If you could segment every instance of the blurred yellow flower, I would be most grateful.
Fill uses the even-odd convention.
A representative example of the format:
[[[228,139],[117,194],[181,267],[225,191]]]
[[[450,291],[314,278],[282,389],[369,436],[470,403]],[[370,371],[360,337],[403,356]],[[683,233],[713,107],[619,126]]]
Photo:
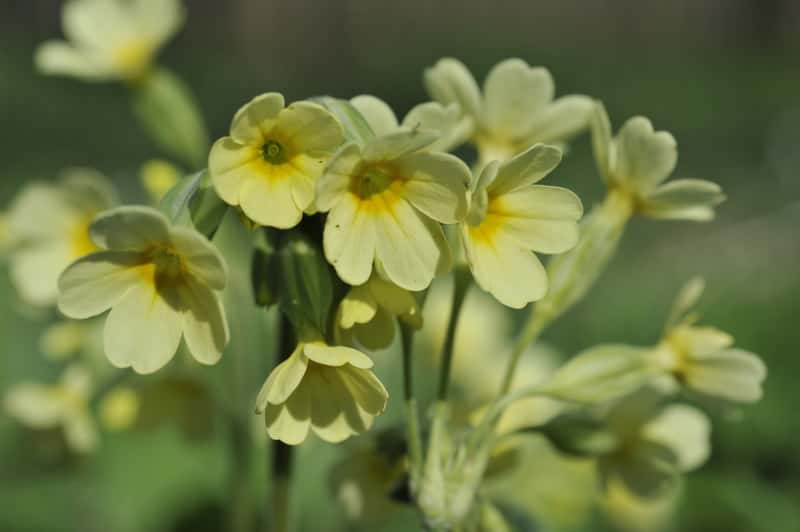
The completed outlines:
[[[167,364],[177,350],[182,336],[195,359],[204,364],[216,364],[229,340],[229,330],[217,291],[225,288],[227,273],[225,262],[211,243],[193,229],[182,227],[173,227],[161,213],[149,207],[126,206],[114,209],[98,217],[89,230],[100,250],[74,262],[59,278],[59,309],[69,318],[84,319],[111,310],[106,321],[104,336],[105,352],[112,364],[118,367],[132,367],[137,373],[152,373]]]
[[[68,367],[57,384],[51,385],[29,382],[22,382],[11,386],[5,397],[4,404],[7,414],[21,423],[35,429],[62,428],[67,445],[76,452],[84,453],[92,451],[97,445],[97,431],[89,410],[92,387],[90,374],[82,366],[74,365]]]
[[[320,341],[300,342],[294,352],[271,372],[259,393],[256,403],[256,413],[264,413],[267,430],[270,437],[292,445],[299,444],[305,440],[310,430],[325,441],[337,443],[368,430],[376,417],[384,411],[388,398],[387,390],[370,369],[374,365],[368,356],[352,348],[340,346],[330,346]]]
[[[11,278],[23,301],[32,305],[45,306],[55,303],[57,292],[57,279],[66,266],[76,259],[97,249],[89,237],[88,227],[98,213],[112,207],[117,201],[115,192],[109,181],[105,177],[93,170],[82,168],[66,170],[57,184],[33,183],[26,185],[13,200],[7,216],[9,238],[11,242],[9,256]]]
[[[72,76],[89,81],[117,80],[136,81],[146,74],[159,50],[177,31],[183,23],[185,16],[184,8],[179,0],[69,0],[64,4],[62,12],[62,26],[68,41],[48,41],[39,46],[34,57],[37,67],[42,73]]]
[[[482,93],[469,70],[458,59],[444,58],[425,71],[424,80],[428,92],[434,100],[446,105],[454,103],[458,104],[471,140],[477,147],[479,158],[478,169],[495,160],[504,161],[538,143],[562,143],[586,128],[593,100],[583,95],[569,95],[554,100],[554,82],[548,70],[542,67],[531,67],[521,59],[507,59],[494,66],[487,76]]]
[[[116,431],[123,430],[131,427],[136,421],[139,413],[140,405],[140,401],[139,396],[136,391],[129,387],[122,386],[118,386],[109,391],[100,401],[99,410],[100,420],[104,427],[109,430]]]
[[[532,251],[551,254],[564,253],[578,242],[578,221],[582,214],[582,203],[574,193],[564,188],[536,184],[555,168],[561,160],[561,151],[555,147],[538,144],[502,164],[496,161],[487,165],[473,183],[472,198],[469,213],[461,225],[461,236],[470,269],[477,284],[505,305],[514,308],[520,308],[543,297],[547,291],[548,281],[543,265]]]
[[[208,163],[212,181],[220,197],[228,204],[241,207],[245,215],[257,224],[284,229],[293,227],[299,223],[304,212],[314,212],[315,186],[327,163],[344,140],[343,128],[331,113],[319,105],[308,101],[295,102],[286,107],[283,96],[278,93],[266,93],[255,98],[244,106],[235,114],[230,129],[230,135],[217,140],[211,150]]]
[[[469,170],[461,160],[449,154],[424,151],[426,147],[439,138],[437,133],[423,129],[401,130],[374,138],[363,146],[348,144],[338,152],[319,181],[317,191],[317,205],[321,212],[329,212],[324,229],[324,249],[326,257],[336,270],[340,278],[351,285],[362,285],[369,279],[375,265],[386,279],[407,290],[420,290],[427,288],[436,274],[450,268],[450,250],[439,222],[449,224],[457,223],[467,212],[467,190],[470,178]]]
[[[762,396],[762,383],[767,373],[766,367],[758,356],[745,350],[733,348],[733,337],[713,327],[693,325],[697,318],[691,314],[687,315],[702,293],[703,284],[701,279],[694,279],[685,286],[675,303],[664,337],[657,347],[650,352],[650,361],[655,368],[670,375],[679,383],[700,394],[740,403],[750,403],[758,401]]]
[[[344,345],[360,345],[372,351],[389,347],[394,340],[395,328],[394,318],[398,317],[407,323],[418,329],[423,325],[419,306],[413,294],[388,282],[373,274],[365,284],[351,288],[341,302],[337,314],[337,330]]]
[[[724,201],[725,197],[718,185],[709,181],[698,179],[680,179],[662,184],[674,170],[677,160],[677,143],[670,133],[663,131],[654,131],[651,121],[641,116],[630,118],[613,138],[609,117],[602,103],[596,102],[591,116],[592,142],[594,157],[601,175],[609,188],[625,196],[637,212],[653,218],[704,221],[713,219],[715,206]]]
[[[144,163],[140,171],[140,175],[142,183],[146,191],[154,203],[158,203],[171,188],[177,183],[181,176],[179,170],[172,164],[164,160],[157,159],[153,159]]]

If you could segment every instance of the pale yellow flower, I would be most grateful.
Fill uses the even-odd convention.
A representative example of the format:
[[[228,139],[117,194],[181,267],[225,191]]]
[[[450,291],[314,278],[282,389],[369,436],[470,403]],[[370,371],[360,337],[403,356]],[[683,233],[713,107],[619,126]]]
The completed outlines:
[[[89,318],[111,309],[105,324],[104,339],[105,352],[112,364],[118,367],[132,367],[137,373],[152,373],[165,365],[177,351],[182,336],[195,359],[204,364],[216,364],[229,340],[229,333],[224,311],[217,291],[225,288],[227,273],[225,262],[211,243],[191,228],[171,226],[166,218],[154,208],[127,206],[114,209],[99,216],[90,228],[92,239],[101,250],[76,261],[59,278],[59,309],[69,317],[79,319]]]
[[[376,137],[363,146],[348,144],[338,152],[319,181],[317,191],[317,207],[328,214],[324,231],[324,249],[326,257],[336,270],[340,278],[351,285],[362,285],[368,280],[375,266],[384,278],[407,290],[421,290],[427,287],[436,274],[449,269],[450,251],[440,223],[455,224],[466,214],[469,170],[461,160],[449,154],[425,151],[426,147],[438,139],[438,134],[424,129],[402,130]]]
[[[445,105],[454,103],[458,104],[472,143],[477,147],[479,156],[479,169],[493,160],[506,160],[537,143],[562,143],[586,128],[593,100],[583,95],[569,95],[554,100],[554,82],[548,70],[542,67],[531,67],[521,59],[507,59],[494,66],[487,76],[482,93],[471,73],[459,60],[445,57],[425,71],[424,79],[427,90],[433,99]]]
[[[688,313],[701,295],[703,287],[701,279],[694,279],[685,287],[676,302],[663,339],[650,353],[650,361],[654,368],[671,376],[680,384],[699,394],[739,403],[750,403],[758,401],[763,396],[762,383],[767,373],[766,367],[758,356],[745,350],[733,348],[733,337],[713,327],[693,325],[697,318]]]
[[[259,394],[256,403],[256,413],[264,413],[268,435],[293,446],[305,440],[310,430],[327,442],[339,442],[368,430],[376,417],[384,411],[388,398],[387,390],[370,369],[374,365],[368,356],[352,348],[340,346],[330,346],[320,341],[300,342],[293,353],[270,373]]]
[[[283,95],[277,93],[266,93],[255,98],[240,109],[233,118],[229,136],[217,140],[211,150],[208,163],[212,181],[220,197],[228,204],[240,207],[246,216],[259,225],[285,229],[298,225],[304,212],[313,212],[316,183],[327,163],[344,140],[343,128],[331,113],[319,105],[308,101],[295,102],[285,107]]]
[[[36,66],[42,73],[72,76],[89,81],[118,80],[135,81],[144,75],[151,66],[158,51],[177,31],[183,23],[185,14],[182,4],[179,0],[68,0],[62,8],[62,25],[67,41],[47,41],[37,49],[35,57]]]
[[[544,267],[533,251],[550,254],[564,253],[578,242],[578,221],[582,214],[582,203],[574,193],[564,188],[536,184],[555,168],[561,159],[561,151],[554,147],[538,144],[502,164],[496,161],[487,165],[473,184],[469,214],[461,224],[461,236],[470,269],[477,284],[505,305],[514,308],[520,308],[543,297],[547,291],[548,281]]]
[[[13,385],[6,394],[4,404],[6,413],[21,423],[35,429],[61,428],[68,446],[77,452],[89,452],[96,448],[98,440],[97,431],[89,410],[89,403],[92,391],[91,377],[83,366],[73,365],[66,370],[57,384],[47,385],[31,382],[24,382]]]
[[[179,170],[173,165],[166,161],[158,159],[152,159],[143,164],[140,171],[140,175],[143,186],[150,197],[155,203],[159,202],[166,194],[169,190],[175,186],[181,177]]]
[[[25,186],[14,199],[8,213],[8,230],[11,243],[9,257],[11,278],[23,301],[38,306],[55,304],[57,293],[57,279],[66,266],[76,259],[97,249],[89,237],[88,227],[98,213],[112,207],[116,202],[116,195],[109,181],[98,173],[89,169],[78,168],[65,171],[57,184],[32,183]]]
[[[677,162],[677,143],[670,133],[663,131],[654,131],[652,124],[647,118],[637,116],[628,120],[613,138],[609,118],[602,103],[596,102],[591,116],[592,138],[594,157],[601,175],[609,188],[625,196],[637,212],[653,218],[704,221],[713,219],[715,206],[724,201],[725,197],[718,185],[709,181],[698,179],[679,179],[663,184],[673,171]]]
[[[423,326],[420,308],[413,294],[388,282],[374,274],[365,284],[351,288],[341,302],[337,314],[337,330],[344,345],[360,345],[371,350],[385,349],[392,344],[395,334],[395,316],[416,328]]]
[[[403,130],[422,129],[435,132],[440,138],[424,148],[429,151],[447,151],[463,143],[468,137],[471,131],[470,122],[464,121],[459,110],[458,104],[452,103],[445,106],[435,102],[427,102],[416,106],[407,113],[401,124],[390,106],[375,96],[367,95],[361,95],[351,98],[350,103],[355,107],[366,121],[376,136],[383,136]]]

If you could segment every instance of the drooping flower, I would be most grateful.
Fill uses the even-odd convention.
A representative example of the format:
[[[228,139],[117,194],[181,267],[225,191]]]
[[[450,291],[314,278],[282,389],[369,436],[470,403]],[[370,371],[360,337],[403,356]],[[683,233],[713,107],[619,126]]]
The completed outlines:
[[[653,218],[704,221],[713,219],[715,206],[724,201],[725,197],[718,185],[710,181],[698,179],[679,179],[663,184],[675,168],[677,160],[677,144],[673,136],[665,131],[654,131],[652,124],[647,118],[637,116],[629,119],[613,138],[609,117],[602,103],[596,102],[591,116],[592,142],[594,157],[601,175],[609,188],[627,198],[636,212]]]
[[[330,346],[320,341],[300,342],[293,353],[270,373],[257,398],[256,413],[264,413],[268,435],[293,446],[305,440],[310,430],[325,441],[339,442],[369,429],[375,417],[384,411],[388,398],[387,390],[370,369],[374,365],[368,356],[352,348],[341,346]]]
[[[179,0],[68,0],[62,8],[62,25],[67,41],[47,41],[37,49],[35,59],[37,67],[42,73],[72,76],[89,81],[119,80],[136,81],[145,75],[151,66],[158,51],[177,31],[183,23],[185,16],[184,8]]]
[[[470,212],[461,224],[461,236],[470,269],[477,284],[508,307],[520,308],[543,297],[547,290],[548,282],[544,267],[532,251],[551,254],[562,253],[572,248],[578,241],[578,221],[582,214],[582,203],[574,193],[564,188],[534,184],[546,176],[561,161],[561,151],[554,147],[538,144],[502,164],[495,160],[486,166],[478,179],[473,182]]]
[[[97,445],[97,431],[89,410],[92,388],[91,377],[84,367],[77,365],[72,365],[65,371],[57,384],[49,385],[33,382],[23,382],[13,385],[6,394],[4,404],[7,414],[26,426],[36,429],[62,428],[67,446],[77,452],[83,453],[92,451]]]
[[[117,201],[115,191],[107,179],[95,171],[83,168],[66,170],[57,184],[33,183],[24,187],[13,201],[8,213],[8,229],[10,242],[9,259],[12,280],[22,300],[32,305],[45,306],[55,303],[57,292],[57,279],[66,266],[76,259],[94,251],[96,247],[89,237],[88,227],[97,214],[113,206]]]
[[[165,365],[177,351],[182,336],[195,359],[204,364],[216,364],[230,338],[224,311],[217,292],[225,287],[227,274],[225,262],[211,243],[191,228],[171,226],[165,216],[150,207],[127,206],[114,209],[99,216],[90,228],[91,238],[101,250],[80,259],[68,267],[59,279],[59,309],[68,317],[79,319],[89,318],[111,309],[105,324],[104,341],[106,355],[116,367],[132,367],[137,373],[152,373]]]
[[[504,161],[538,143],[560,144],[586,128],[593,100],[583,95],[569,95],[554,100],[554,82],[548,70],[542,67],[531,67],[521,59],[507,59],[494,66],[487,76],[482,93],[470,72],[459,60],[444,57],[425,71],[424,80],[427,90],[433,99],[445,105],[453,103],[458,104],[472,143],[477,147],[479,154],[479,169],[493,160]]]
[[[326,165],[344,139],[342,127],[331,113],[319,105],[308,101],[295,102],[285,107],[283,95],[276,93],[266,93],[255,98],[245,105],[235,114],[230,129],[230,135],[215,141],[209,156],[209,169],[214,186],[221,198],[230,205],[239,206],[247,217],[257,224],[284,229],[293,227],[299,223],[304,212],[314,212],[314,197],[316,184]]]
[[[417,329],[423,325],[419,306],[415,298],[411,293],[388,282],[374,274],[365,284],[351,288],[340,304],[337,314],[337,324],[342,343],[346,345],[360,345],[371,350],[387,348],[393,343],[395,331],[394,318],[398,317]]]
[[[458,222],[466,213],[469,170],[461,160],[449,154],[425,151],[439,136],[434,132],[421,129],[403,130],[376,137],[362,146],[352,143],[342,148],[333,159],[318,183],[317,204],[319,210],[328,213],[324,231],[324,249],[326,257],[336,270],[340,278],[351,285],[361,285],[368,280],[375,265],[386,279],[407,290],[422,290],[428,286],[436,273],[449,268],[450,254],[448,245],[439,222],[449,224]]]
[[[383,136],[403,130],[423,129],[436,132],[440,138],[424,148],[428,151],[447,151],[463,143],[469,136],[471,129],[470,122],[463,119],[457,103],[442,105],[437,102],[428,102],[417,105],[408,112],[400,123],[390,106],[382,100],[372,95],[359,95],[349,101],[366,120],[372,131],[377,136]]]
[[[677,298],[663,338],[656,348],[650,352],[650,361],[654,368],[672,377],[678,383],[699,394],[738,403],[751,403],[760,400],[762,393],[762,383],[766,376],[766,367],[758,356],[750,352],[733,347],[733,337],[713,327],[694,325],[697,317],[689,313],[704,290],[702,279],[694,279],[687,284]]]

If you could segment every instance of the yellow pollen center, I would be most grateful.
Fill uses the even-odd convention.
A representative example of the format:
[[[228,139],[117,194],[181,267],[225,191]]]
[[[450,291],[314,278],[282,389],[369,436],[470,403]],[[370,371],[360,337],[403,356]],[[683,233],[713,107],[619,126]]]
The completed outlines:
[[[376,166],[372,166],[365,169],[361,175],[354,180],[353,187],[356,194],[363,199],[368,199],[389,189],[395,180],[391,172],[384,168]]]
[[[285,163],[288,158],[286,151],[282,144],[274,140],[267,140],[264,144],[262,150],[262,156],[265,162],[275,165],[279,165]]]

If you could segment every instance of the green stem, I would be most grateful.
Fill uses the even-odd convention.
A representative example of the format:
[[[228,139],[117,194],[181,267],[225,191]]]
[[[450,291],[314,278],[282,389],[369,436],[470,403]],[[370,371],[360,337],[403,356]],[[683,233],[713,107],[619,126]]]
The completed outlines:
[[[419,414],[413,384],[413,342],[414,330],[409,324],[401,323],[401,332],[403,363],[403,387],[406,406],[406,434],[410,463],[410,480],[411,492],[415,494],[422,467],[422,446],[419,428]]]
[[[268,503],[271,509],[270,516],[270,526],[266,529],[272,532],[288,532],[290,528],[290,484],[292,468],[292,447],[276,439],[272,446],[272,452],[270,472],[272,483],[271,499]],[[281,313],[280,320],[280,337],[276,361],[276,366],[286,359],[292,352],[296,339],[291,323],[285,315]]]
[[[448,395],[452,365],[455,335],[460,314],[469,284],[469,276],[463,267],[458,267],[455,271],[453,276],[454,282],[453,289],[451,310],[445,340],[443,347],[437,397],[438,401],[445,401]]]
[[[253,515],[249,481],[250,477],[251,461],[250,434],[245,421],[236,416],[231,416],[230,440],[232,460],[232,470],[229,517],[229,529],[233,532],[248,532],[253,530]]]
[[[534,307],[522,331],[519,336],[512,352],[504,375],[498,396],[503,396],[509,391],[521,356],[530,345],[537,339],[540,334],[549,324],[550,320],[548,316],[540,312]]]

